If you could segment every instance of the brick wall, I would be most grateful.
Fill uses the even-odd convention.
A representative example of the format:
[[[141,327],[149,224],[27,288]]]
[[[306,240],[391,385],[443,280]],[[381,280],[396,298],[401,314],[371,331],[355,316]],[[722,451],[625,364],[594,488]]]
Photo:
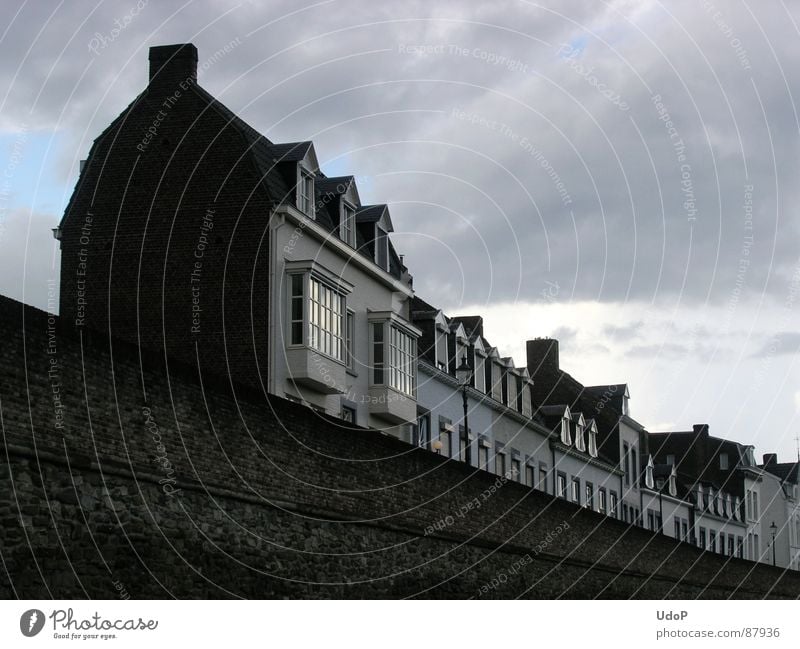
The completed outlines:
[[[702,553],[695,548],[595,514],[408,445],[375,431],[346,427],[284,400],[264,397],[260,392],[171,361],[167,371],[162,356],[74,328],[40,311],[0,297],[0,406],[5,460],[0,466],[0,544],[5,569],[0,572],[0,597],[115,597],[122,591],[133,597],[561,597],[796,597],[800,591],[800,576],[769,567]]]
[[[225,374],[230,363],[233,372],[258,387],[267,365],[268,227],[271,203],[248,150],[249,144],[226,114],[209,105],[209,99],[177,70],[141,94],[96,140],[62,221],[61,244],[62,248],[60,314],[66,319],[98,332],[141,344]]]

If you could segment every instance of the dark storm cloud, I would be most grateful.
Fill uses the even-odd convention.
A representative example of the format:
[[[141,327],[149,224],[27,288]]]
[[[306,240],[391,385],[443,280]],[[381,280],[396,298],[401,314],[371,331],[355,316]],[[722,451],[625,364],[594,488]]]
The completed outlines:
[[[201,83],[275,142],[314,138],[324,170],[358,175],[364,201],[391,203],[396,241],[414,275],[419,292],[448,306],[516,299],[533,301],[554,282],[559,286],[558,300],[649,300],[681,294],[684,303],[726,304],[734,294],[783,296],[796,259],[796,169],[798,121],[794,103],[798,38],[783,6],[771,5],[754,18],[743,5],[715,8],[707,2],[598,4],[591,2],[534,6],[521,2],[475,5],[411,2],[246,3],[228,6],[208,1],[179,6],[136,2],[77,7],[43,3],[25,4],[0,43],[4,61],[0,76],[8,91],[0,107],[0,126],[11,132],[23,121],[31,128],[59,130],[59,148],[50,152],[59,170],[41,181],[63,185],[66,198],[92,141],[146,84],[148,46],[190,40],[200,48]],[[231,54],[211,60],[216,50],[235,41]]]

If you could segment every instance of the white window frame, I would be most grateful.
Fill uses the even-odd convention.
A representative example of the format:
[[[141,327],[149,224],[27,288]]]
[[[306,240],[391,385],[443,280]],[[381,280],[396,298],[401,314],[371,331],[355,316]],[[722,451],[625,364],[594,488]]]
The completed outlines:
[[[416,393],[417,337],[398,322],[391,319],[373,319],[369,321],[370,329],[370,384],[374,386],[387,387],[407,396],[414,397]],[[378,327],[382,332],[382,341],[377,343],[375,333]],[[379,343],[382,348],[382,358],[378,360],[376,352]],[[376,378],[376,369],[381,369],[382,378],[379,382]]]
[[[315,195],[314,174],[301,164],[298,164],[297,199],[297,206],[299,210],[311,219],[315,219]]]
[[[355,220],[356,208],[348,201],[342,198],[340,210],[340,224],[339,231],[340,239],[352,247],[355,247],[355,242],[356,224]]]
[[[571,446],[572,443],[571,438],[570,423],[570,419],[566,413],[562,418],[561,425],[561,442],[567,446]]]
[[[590,457],[595,458],[598,456],[597,439],[597,429],[594,420],[589,428],[589,434],[588,438],[589,442],[588,446],[588,450]]]
[[[318,273],[308,269],[302,270],[287,270],[287,346],[293,348],[305,347],[345,365],[346,361],[344,330],[347,310],[346,305],[346,291]],[[293,325],[300,322],[293,317],[292,306],[297,297],[294,291],[294,278],[298,276],[302,277],[302,337],[298,343],[293,337]],[[316,327],[321,333],[318,340],[312,335]],[[315,286],[317,298],[313,297]]]
[[[585,439],[584,435],[585,429],[585,422],[581,413],[574,422],[575,426],[575,448],[582,452],[586,451]]]

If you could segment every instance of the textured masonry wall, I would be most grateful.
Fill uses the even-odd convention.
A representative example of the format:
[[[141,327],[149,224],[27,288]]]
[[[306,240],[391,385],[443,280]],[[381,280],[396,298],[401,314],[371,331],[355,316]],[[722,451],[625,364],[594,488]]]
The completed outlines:
[[[800,592],[800,575],[700,552],[696,548],[633,528],[480,471],[472,473],[465,467],[370,430],[345,428],[302,407],[240,388],[204,375],[202,383],[191,368],[170,363],[168,376],[159,360],[120,342],[108,346],[65,327],[48,333],[56,318],[0,297],[0,410],[4,446],[0,474],[0,594],[4,597],[113,597],[122,591],[133,597],[579,597],[796,597]],[[61,402],[54,405],[54,384]]]
[[[168,355],[224,374],[231,370],[257,387],[267,365],[268,223],[271,206],[261,189],[262,179],[247,154],[248,149],[242,135],[193,91],[181,89],[182,79],[149,88],[96,140],[62,221],[60,313],[64,320],[159,351],[166,348]]]

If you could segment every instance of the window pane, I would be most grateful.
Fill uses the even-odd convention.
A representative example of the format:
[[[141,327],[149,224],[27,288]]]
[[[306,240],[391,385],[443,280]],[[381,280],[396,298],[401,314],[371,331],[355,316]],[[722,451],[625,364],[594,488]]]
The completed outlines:
[[[342,331],[342,320],[344,316],[344,299],[333,290],[312,277],[310,281],[309,328],[309,345],[320,352],[339,360],[343,360]]]

